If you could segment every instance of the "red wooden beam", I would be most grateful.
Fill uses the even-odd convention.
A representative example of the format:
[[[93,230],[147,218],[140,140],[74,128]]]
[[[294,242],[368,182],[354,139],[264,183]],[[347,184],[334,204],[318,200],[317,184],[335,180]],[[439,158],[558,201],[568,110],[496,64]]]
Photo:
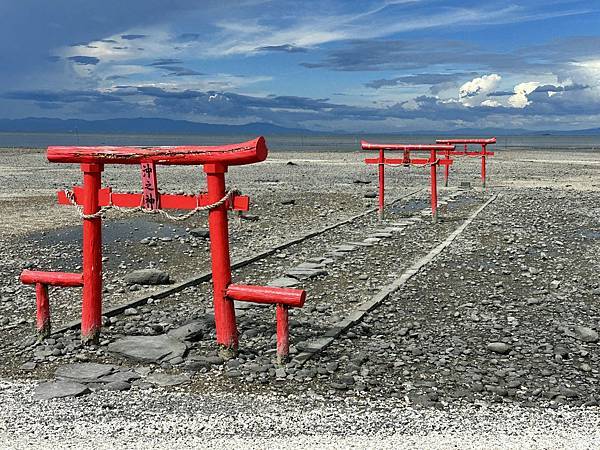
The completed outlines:
[[[388,144],[370,143],[364,140],[361,140],[361,148],[364,150],[383,150],[420,151],[443,150],[454,150],[455,146],[446,144]]]
[[[408,160],[402,159],[388,158],[384,158],[384,164],[389,165],[419,165],[428,164],[431,160],[428,158],[409,158]],[[442,165],[452,165],[454,160],[448,159],[443,159],[437,158],[437,164]],[[381,162],[379,158],[367,158],[363,161],[368,164],[380,164]]]
[[[41,271],[23,270],[20,276],[20,281],[25,284],[35,284],[39,283],[47,285],[69,287],[78,287],[83,286],[83,275],[80,273],[52,272],[48,271]]]
[[[462,139],[436,139],[436,143],[441,144],[494,144],[497,142],[495,137],[490,138],[484,138]]]
[[[250,285],[242,285],[232,284],[227,287],[226,293],[227,297],[234,300],[267,304],[282,304],[291,307],[303,307],[306,297],[306,291],[298,289]]]
[[[48,146],[47,157],[50,162],[65,163],[133,164],[150,163],[169,165],[200,165],[209,164],[240,165],[260,162],[266,159],[268,151],[264,138],[262,136],[253,140],[236,144],[216,146],[183,146],[161,147],[127,147],[105,146],[95,147],[65,146]]]
[[[176,194],[160,194],[159,192],[158,196],[161,209],[172,209],[191,210],[199,206],[205,206],[211,204],[207,194],[192,195]],[[98,201],[100,206],[107,206],[111,204],[111,200],[113,205],[126,208],[134,208],[140,206],[142,202],[144,193],[113,193],[111,188],[102,188],[98,194]],[[248,196],[234,194],[230,200],[226,201],[226,208],[241,211],[248,211],[250,200]],[[79,186],[74,186],[73,191],[76,203],[82,205],[84,201],[84,197],[83,188]],[[58,191],[58,203],[65,205],[72,204],[65,191]]]

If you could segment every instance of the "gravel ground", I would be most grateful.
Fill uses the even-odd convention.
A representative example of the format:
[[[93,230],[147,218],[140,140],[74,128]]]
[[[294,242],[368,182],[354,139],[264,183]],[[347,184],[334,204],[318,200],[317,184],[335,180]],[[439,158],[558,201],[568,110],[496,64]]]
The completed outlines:
[[[32,384],[17,382],[6,382],[1,385],[0,398],[4,407],[0,411],[0,445],[4,448],[107,448],[124,447],[134,449],[175,447],[182,448],[363,448],[383,449],[410,448],[444,449],[451,448],[478,449],[503,448],[537,449],[561,448],[578,449],[597,448],[600,437],[599,417],[577,408],[564,408],[559,411],[500,405],[486,406],[456,404],[443,409],[407,407],[403,400],[391,399],[387,401],[346,399],[328,400],[308,391],[293,396],[226,393],[193,395],[173,389],[102,393],[91,396],[42,402],[32,399]]]
[[[19,352],[32,334],[34,293],[17,282],[22,267],[79,270],[78,220],[69,208],[58,207],[49,193],[79,181],[78,169],[44,164],[40,151],[7,151],[0,172],[0,211],[2,215],[0,253],[0,321],[5,403],[0,438],[16,446],[84,444],[82,429],[102,416],[101,426],[92,431],[108,446],[146,447],[178,446],[388,448],[418,447],[435,448],[463,447],[588,448],[597,440],[600,317],[594,307],[600,293],[597,280],[600,239],[597,174],[600,158],[593,152],[572,153],[567,160],[557,152],[499,152],[491,164],[490,192],[501,194],[454,243],[396,293],[305,364],[279,368],[272,363],[275,325],[270,308],[239,308],[241,353],[228,363],[216,358],[208,282],[106,320],[101,347],[81,349],[74,331]],[[477,189],[462,191],[441,189],[444,197],[455,199],[443,209],[445,219],[436,225],[420,220],[398,227],[407,217],[421,218],[428,201],[424,191],[391,206],[382,224],[372,214],[237,270],[235,282],[267,283],[311,258],[328,258],[323,274],[297,283],[308,291],[307,307],[291,313],[292,354],[323,334],[449,235],[486,197]],[[363,211],[376,201],[364,197],[377,186],[353,182],[375,180],[373,170],[361,163],[359,153],[289,153],[272,154],[269,163],[231,170],[230,182],[250,194],[259,222],[231,222],[232,256],[241,258]],[[122,281],[134,268],[159,267],[178,280],[208,268],[208,243],[189,235],[188,229],[206,224],[203,217],[180,226],[137,218],[105,221],[105,306],[123,303],[138,294]],[[135,368],[143,375],[123,392],[107,392],[92,386],[92,394],[81,398],[40,401],[31,399],[36,378],[51,378],[64,363],[94,361]],[[116,358],[106,351],[108,345],[126,334],[160,335],[192,320],[201,330],[183,356],[151,364]],[[427,174],[414,169],[389,171],[388,198],[399,197],[427,185]],[[52,290],[53,319],[58,324],[78,318],[79,290]],[[198,176],[192,169],[175,172],[171,168],[158,175],[164,191],[193,191]],[[465,158],[452,167],[451,185],[466,180],[477,184],[478,161]],[[330,258],[327,253],[339,245],[363,240],[387,227],[398,228],[372,246],[359,246]],[[120,167],[105,178],[116,189],[131,190],[140,180]],[[177,387],[156,389],[150,381],[153,373],[171,377],[189,377]],[[29,180],[37,171],[45,174],[33,188]],[[119,432],[107,440],[107,430],[119,423]],[[40,424],[26,418],[47,417]],[[20,429],[25,440],[13,441]],[[144,446],[134,436],[144,437]]]

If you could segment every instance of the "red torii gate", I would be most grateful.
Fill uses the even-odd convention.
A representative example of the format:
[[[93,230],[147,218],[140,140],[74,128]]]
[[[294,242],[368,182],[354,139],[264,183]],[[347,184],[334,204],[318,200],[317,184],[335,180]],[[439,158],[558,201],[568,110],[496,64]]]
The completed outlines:
[[[432,219],[434,223],[437,221],[437,165],[443,165],[447,167],[452,164],[452,160],[448,158],[439,159],[438,152],[454,150],[454,145],[448,145],[436,144],[432,145],[412,144],[376,144],[361,140],[361,148],[364,150],[379,150],[378,158],[365,158],[365,164],[378,164],[379,184],[379,217],[383,219],[384,203],[384,184],[385,180],[384,169],[385,165],[397,166],[401,165],[406,167],[411,165],[420,166],[430,166],[431,186],[431,199]],[[398,151],[402,151],[404,156],[400,159],[396,158],[385,158],[385,150]],[[415,158],[411,156],[410,152],[429,152],[429,158]]]
[[[217,146],[149,147],[48,147],[47,160],[58,163],[80,163],[83,174],[83,187],[74,187],[73,192],[59,191],[58,196],[59,204],[74,204],[79,209],[83,222],[83,273],[50,272],[25,270],[21,275],[21,282],[36,285],[37,325],[39,338],[50,336],[50,313],[47,285],[83,288],[81,333],[83,343],[98,343],[101,326],[102,302],[102,253],[101,222],[105,212],[113,208],[132,208],[137,211],[162,213],[170,217],[163,209],[189,209],[191,213],[173,218],[180,221],[199,211],[208,210],[212,275],[214,291],[213,299],[217,342],[225,356],[236,354],[238,346],[238,333],[236,324],[234,300],[276,304],[278,360],[284,361],[288,354],[288,307],[303,307],[307,292],[298,289],[231,284],[227,209],[248,211],[250,199],[233,190],[225,191],[225,175],[229,166],[250,164],[265,160],[268,152],[264,138],[260,137],[253,140],[237,144]],[[157,188],[156,165],[202,165],[207,177],[207,193],[196,195],[160,194]],[[105,164],[139,164],[141,168],[143,193],[113,193],[110,188],[101,188],[101,175]]]
[[[461,151],[457,150],[450,152],[444,151],[444,157],[449,158],[452,156],[460,156],[481,157],[481,176],[483,189],[486,187],[486,156],[494,156],[494,152],[487,151],[487,145],[496,143],[496,137],[487,139],[437,139],[436,143],[441,144],[464,145],[464,150]],[[473,144],[481,145],[481,151],[468,151],[468,145]],[[449,169],[448,164],[445,168],[445,187],[448,187]]]

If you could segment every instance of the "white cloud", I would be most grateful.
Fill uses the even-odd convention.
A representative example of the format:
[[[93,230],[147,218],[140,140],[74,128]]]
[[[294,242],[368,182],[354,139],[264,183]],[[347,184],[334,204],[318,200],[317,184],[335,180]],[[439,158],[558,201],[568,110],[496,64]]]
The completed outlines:
[[[478,106],[487,100],[487,94],[492,92],[496,89],[502,78],[497,74],[490,74],[475,78],[472,80],[463,84],[459,90],[459,101],[466,106]]]
[[[495,107],[499,107],[503,105],[499,102],[495,100],[488,99],[488,100],[483,101],[481,104],[481,106]]]
[[[508,103],[512,106],[516,108],[524,108],[531,103],[530,102],[527,96],[532,92],[539,86],[539,82],[526,82],[518,84],[514,87],[515,94],[508,98]]]

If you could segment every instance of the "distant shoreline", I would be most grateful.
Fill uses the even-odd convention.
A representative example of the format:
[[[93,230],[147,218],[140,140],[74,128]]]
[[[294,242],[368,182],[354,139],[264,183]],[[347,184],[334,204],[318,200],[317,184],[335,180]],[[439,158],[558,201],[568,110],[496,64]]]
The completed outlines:
[[[55,133],[41,132],[37,133],[7,132],[0,132],[0,148],[43,149],[50,145],[131,145],[217,145],[243,141],[257,136],[259,134],[198,134],[156,133]],[[265,134],[269,148],[273,151],[320,151],[347,152],[360,151],[359,140],[366,137],[375,142],[431,143],[437,138],[443,138],[445,134],[415,135],[368,134],[307,135],[297,134]],[[517,135],[513,136],[497,136],[498,143],[490,147],[491,150],[513,149],[564,150],[600,151],[600,136],[578,136]],[[482,134],[477,136],[486,137],[489,135]]]

